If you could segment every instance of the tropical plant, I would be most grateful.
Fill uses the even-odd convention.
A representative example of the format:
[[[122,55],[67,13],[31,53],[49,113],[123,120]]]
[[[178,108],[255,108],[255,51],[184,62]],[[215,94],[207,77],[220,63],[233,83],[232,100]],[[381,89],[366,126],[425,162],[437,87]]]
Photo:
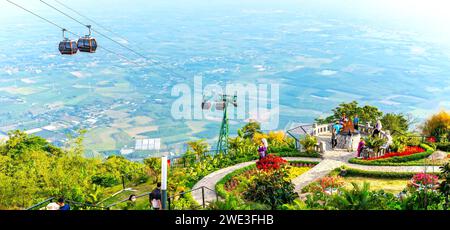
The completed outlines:
[[[285,169],[281,169],[266,173],[266,172],[259,173],[254,180],[253,184],[249,186],[248,190],[244,194],[245,199],[256,202],[268,205],[270,206],[272,210],[284,204],[292,203],[299,195],[294,191],[295,187],[288,178],[290,177]]]
[[[308,209],[306,203],[301,200],[297,199],[292,203],[290,204],[285,204],[280,207],[280,210],[306,210]]]
[[[205,155],[206,152],[208,152],[209,147],[207,143],[206,143],[204,139],[200,140],[188,142],[188,145],[190,149],[191,150],[196,154],[197,158],[198,159],[202,159]]]
[[[361,188],[357,183],[352,183],[353,189],[349,190],[345,189],[341,190],[342,194],[336,195],[332,201],[332,205],[341,210],[368,210],[371,208],[370,201],[370,184],[365,182]]]
[[[315,147],[317,146],[318,142],[317,138],[313,136],[309,135],[306,135],[301,141],[300,139],[300,143],[306,151],[306,152],[310,153],[314,153],[315,151]]]
[[[383,138],[377,137],[373,137],[369,136],[365,138],[365,142],[367,147],[371,149],[373,149],[374,152],[377,153],[379,152],[381,147],[386,143],[386,140]]]
[[[383,129],[388,130],[393,134],[398,133],[402,134],[408,131],[410,121],[409,120],[404,114],[386,113],[380,120],[383,125]]]

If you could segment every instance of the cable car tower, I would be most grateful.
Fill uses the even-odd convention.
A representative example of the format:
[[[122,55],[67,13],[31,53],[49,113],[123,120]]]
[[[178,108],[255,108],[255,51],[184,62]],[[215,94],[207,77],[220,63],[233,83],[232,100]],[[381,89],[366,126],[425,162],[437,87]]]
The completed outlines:
[[[219,97],[219,100],[214,101],[216,111],[219,110],[219,111],[223,111],[223,115],[222,120],[219,136],[219,138],[216,149],[216,154],[222,153],[226,154],[227,153],[229,133],[229,125],[228,110],[228,106],[232,106],[237,107],[237,95],[231,96],[224,94]],[[211,108],[211,102],[206,100],[204,97],[202,104],[202,109],[205,110],[210,110]]]

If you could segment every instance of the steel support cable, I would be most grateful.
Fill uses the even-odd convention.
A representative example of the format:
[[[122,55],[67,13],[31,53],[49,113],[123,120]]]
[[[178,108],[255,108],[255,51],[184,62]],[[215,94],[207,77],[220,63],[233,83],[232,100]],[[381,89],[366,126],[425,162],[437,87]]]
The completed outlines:
[[[100,24],[94,20],[82,14],[78,11],[70,7],[63,3],[58,0],[54,0],[56,3],[73,12],[83,18],[91,22],[96,25],[96,26],[101,28],[122,39],[128,42],[129,42],[128,40],[110,29]]]
[[[93,31],[103,37],[111,41],[133,53],[147,60],[148,60],[148,58],[142,54],[121,43],[102,33],[94,29],[90,29]],[[43,3],[49,7],[55,10],[83,26],[86,26],[86,24],[71,16],[59,9],[48,3],[43,0],[39,0]]]
[[[58,29],[64,30],[68,33],[73,35],[77,37],[81,37],[81,36],[69,30],[68,30],[61,26],[39,15],[14,2],[13,2],[10,0],[5,0],[8,2],[25,11],[45,21],[50,24],[55,25],[53,26],[60,28]],[[103,47],[99,47],[101,46],[98,47],[108,52],[126,60],[136,65],[139,65],[136,62],[131,60],[123,55],[119,54],[118,53]]]
[[[175,72],[168,67],[165,67],[163,63],[161,63],[158,61],[150,59],[144,55],[125,45],[102,33],[94,29],[91,30],[93,31],[105,38],[115,43],[133,53],[144,59],[154,65],[158,65],[166,71],[176,76],[181,77],[182,77],[182,74],[179,74]],[[87,26],[84,23],[59,9],[43,0],[40,0],[42,3],[62,14],[76,22],[83,26]]]

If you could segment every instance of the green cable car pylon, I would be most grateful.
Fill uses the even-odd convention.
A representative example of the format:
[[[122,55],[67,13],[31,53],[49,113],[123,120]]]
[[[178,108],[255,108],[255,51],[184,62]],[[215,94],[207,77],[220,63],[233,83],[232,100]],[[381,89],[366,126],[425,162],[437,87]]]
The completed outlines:
[[[226,154],[228,146],[229,130],[229,129],[228,106],[231,105],[235,107],[237,107],[237,95],[233,96],[225,95],[225,94],[221,96],[220,100],[216,101],[215,104],[215,109],[221,111],[223,111],[223,114],[219,137],[216,149],[216,154],[222,153]],[[202,107],[203,110],[209,110],[211,107],[211,103],[205,100],[203,100]]]

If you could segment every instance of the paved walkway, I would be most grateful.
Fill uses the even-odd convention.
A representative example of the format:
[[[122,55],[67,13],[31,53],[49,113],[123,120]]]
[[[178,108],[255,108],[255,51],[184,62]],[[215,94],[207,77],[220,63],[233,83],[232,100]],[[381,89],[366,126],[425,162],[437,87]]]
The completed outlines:
[[[399,172],[439,172],[439,166],[373,166],[352,164],[348,163],[348,160],[354,157],[356,153],[343,150],[332,150],[323,154],[323,159],[299,157],[286,157],[285,160],[290,161],[297,161],[295,160],[303,161],[320,162],[318,165],[296,178],[292,181],[295,186],[295,191],[300,193],[303,188],[315,180],[325,176],[335,169],[344,165],[352,168],[370,171]],[[238,164],[227,168],[224,168],[214,172],[205,177],[196,184],[193,189],[204,187],[210,188],[204,190],[205,194],[205,203],[209,203],[216,200],[215,186],[220,180],[233,171],[240,169],[255,163],[255,161]],[[194,198],[199,204],[203,204],[202,197],[202,191],[201,189],[192,193]]]
[[[295,186],[295,190],[297,193],[301,193],[302,188],[313,182],[319,178],[323,177],[327,175],[333,170],[342,166],[344,163],[340,161],[326,159],[321,162],[316,166],[298,177],[292,180],[292,182]]]
[[[193,197],[199,204],[203,204],[202,193],[201,187],[206,187],[210,189],[204,189],[205,197],[205,203],[209,203],[217,199],[215,191],[215,187],[218,182],[227,175],[237,170],[248,166],[255,163],[257,161],[252,161],[250,162],[241,163],[236,165],[221,169],[210,174],[206,176],[198,182],[193,188],[193,190],[200,189],[191,193]],[[295,157],[285,157],[284,159],[288,161],[302,161],[319,162],[323,160],[321,159],[315,158]]]

